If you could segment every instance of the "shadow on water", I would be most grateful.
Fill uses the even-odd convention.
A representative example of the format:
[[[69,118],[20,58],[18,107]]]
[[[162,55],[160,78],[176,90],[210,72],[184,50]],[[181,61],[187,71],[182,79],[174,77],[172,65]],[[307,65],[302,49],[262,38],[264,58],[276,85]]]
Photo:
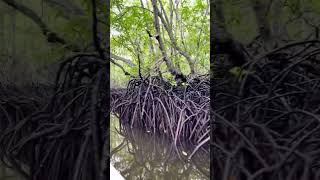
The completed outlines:
[[[131,128],[125,125],[119,125],[119,119],[111,115],[110,131],[111,147],[111,162],[117,170],[119,170],[124,177],[129,180],[134,179],[151,180],[176,180],[185,179],[196,180],[209,179],[209,166],[210,161],[209,152],[204,149],[200,150],[189,160],[188,157],[192,151],[191,147],[187,145],[182,145],[178,147],[174,146],[166,137],[157,135],[150,132],[146,132],[136,128]]]

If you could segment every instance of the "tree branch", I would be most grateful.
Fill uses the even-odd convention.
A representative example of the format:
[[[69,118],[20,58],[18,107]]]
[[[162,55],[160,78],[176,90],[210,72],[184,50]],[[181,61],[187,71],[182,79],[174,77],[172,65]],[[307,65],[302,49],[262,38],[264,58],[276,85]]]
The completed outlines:
[[[154,13],[154,23],[157,35],[156,38],[157,39],[159,43],[159,47],[163,57],[163,59],[165,62],[167,66],[170,73],[175,76],[181,74],[182,74],[179,70],[175,69],[172,63],[168,58],[163,42],[161,35],[160,28],[160,26],[158,16],[159,12],[158,11],[157,4],[157,0],[152,0],[152,4]]]
[[[175,49],[183,56],[185,57],[189,65],[191,72],[191,74],[194,74],[195,72],[194,61],[187,52],[183,51],[178,45],[173,35],[172,29],[169,26],[167,22],[168,22],[168,19],[166,14],[165,11],[164,12],[165,19],[162,15],[163,14],[158,13],[158,15],[160,18],[168,34],[170,40],[174,48]],[[160,3],[161,8],[162,8],[164,11],[164,6],[163,8],[162,3]],[[158,12],[159,12],[158,8],[157,11]],[[157,8],[157,6],[154,7]],[[154,11],[155,13],[155,10]]]
[[[5,3],[11,7],[15,9],[29,18],[35,23],[37,24],[42,32],[43,35],[46,36],[48,42],[53,43],[58,43],[63,45],[67,45],[66,41],[55,33],[56,32],[51,31],[49,28],[35,12],[26,6],[20,3],[18,3],[14,0],[1,0]],[[70,46],[65,47],[69,49],[72,47]]]
[[[64,13],[68,14],[69,15],[73,14],[71,15],[81,16],[85,15],[84,11],[74,3],[72,1],[68,0],[45,0],[47,3],[59,8],[60,9],[62,9]]]
[[[117,55],[110,53],[111,58],[115,60],[119,60],[127,64],[132,67],[137,66],[129,59],[127,59],[123,57],[121,57]]]
[[[29,18],[36,24],[37,24],[40,29],[42,33],[47,39],[47,41],[51,43],[55,43],[63,45],[68,49],[73,51],[78,52],[80,48],[75,45],[69,44],[61,37],[56,33],[49,28],[35,12],[26,6],[20,3],[18,3],[14,0],[1,0],[5,3],[11,7],[15,9],[24,15]],[[124,62],[131,66],[135,66],[135,65],[131,60],[112,54],[110,54],[112,59],[117,60],[123,61]],[[111,61],[111,62],[120,67],[120,65],[114,61]],[[121,69],[123,69],[124,70],[122,66]]]
[[[103,136],[101,130],[105,131],[107,127],[102,127],[102,130],[99,126],[101,119],[100,114],[102,113],[100,108],[98,104],[99,94],[99,93],[98,89],[103,78],[107,78],[106,77],[102,77],[103,75],[102,68],[102,70],[99,70],[96,82],[92,89],[92,102],[91,106],[92,118],[90,124],[92,134],[92,138],[93,144],[92,149],[94,154],[95,164],[95,171],[96,179],[103,179],[106,175],[104,171],[101,168],[102,162],[101,164],[102,159],[103,141],[104,143]],[[97,15],[96,0],[91,0],[92,6],[92,33],[94,44],[94,46],[96,50],[99,54],[102,59],[106,59],[103,49],[101,47],[100,41],[98,35],[98,20]]]

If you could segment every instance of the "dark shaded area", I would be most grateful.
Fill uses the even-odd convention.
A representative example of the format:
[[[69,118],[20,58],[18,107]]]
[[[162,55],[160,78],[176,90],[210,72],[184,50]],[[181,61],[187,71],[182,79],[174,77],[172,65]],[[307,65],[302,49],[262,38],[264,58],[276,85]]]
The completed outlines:
[[[109,37],[105,40],[107,44],[102,48],[102,41],[99,36],[96,1],[92,0],[92,35],[93,43],[88,51],[69,44],[49,30],[39,17],[26,7],[13,1],[3,1],[22,13],[39,25],[48,42],[61,44],[73,52],[59,61],[59,68],[54,75],[55,81],[54,85],[33,83],[28,86],[19,86],[14,83],[1,82],[0,87],[0,159],[4,165],[17,171],[27,179],[34,180],[41,180],[48,179],[52,180],[71,179],[77,180],[98,179],[107,179],[109,175],[109,120],[109,83],[110,65],[109,50]],[[107,8],[106,16],[109,16],[109,8]]]
[[[1,86],[1,119],[0,152],[1,158],[4,163],[18,171],[28,179],[62,179],[99,179],[100,174],[106,177],[107,169],[102,169],[101,165],[108,163],[108,156],[104,151],[108,151],[108,134],[103,132],[107,132],[106,120],[108,112],[106,108],[108,103],[105,99],[107,99],[106,74],[106,62],[98,59],[88,62],[88,59],[82,56],[73,56],[63,62],[60,69],[55,87],[33,86],[27,89],[21,90],[14,87]],[[98,71],[92,74],[87,84],[82,81],[85,77],[76,76],[90,65],[96,65]],[[100,153],[98,161],[94,158],[96,153]],[[93,128],[96,122],[99,129]],[[95,141],[100,144],[95,144],[94,138],[100,138]],[[96,152],[95,148],[100,151]]]
[[[225,33],[217,33],[218,29],[211,29],[211,55],[210,94],[211,100],[211,140],[210,144],[211,164],[211,178],[217,180],[267,180],[271,179],[278,180],[288,179],[292,180],[309,179],[319,179],[320,136],[319,132],[320,124],[320,103],[319,99],[320,89],[320,65],[320,43],[317,39],[282,42],[266,51],[243,46],[242,53],[254,54],[254,57],[246,56],[245,63],[240,63],[238,58],[233,59],[234,53],[230,51],[224,51],[225,42],[233,43],[236,41],[220,41],[226,38]],[[216,19],[211,19],[212,28]],[[239,70],[231,72],[231,68]]]
[[[318,161],[319,155],[319,141],[320,113],[318,96],[320,92],[318,71],[313,71],[309,69],[319,69],[315,58],[320,53],[318,41],[307,41],[287,45],[262,56],[249,64],[248,72],[240,81],[240,77],[228,78],[215,78],[214,84],[215,96],[215,107],[213,114],[215,118],[212,144],[211,144],[213,173],[214,178],[232,177],[239,179],[319,179]],[[275,59],[281,56],[281,60]],[[287,54],[283,58],[283,53]]]

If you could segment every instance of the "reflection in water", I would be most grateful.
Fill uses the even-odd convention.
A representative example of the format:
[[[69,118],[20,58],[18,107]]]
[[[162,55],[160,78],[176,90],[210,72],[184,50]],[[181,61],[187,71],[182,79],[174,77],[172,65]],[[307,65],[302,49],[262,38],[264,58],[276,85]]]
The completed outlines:
[[[110,129],[111,139],[111,162],[117,170],[119,170],[124,177],[128,180],[134,179],[149,180],[196,180],[209,179],[209,153],[203,149],[198,151],[189,161],[187,157],[190,153],[191,149],[180,147],[177,148],[170,143],[169,140],[162,136],[155,135],[150,132],[144,132],[138,129],[124,126],[119,127],[119,120],[112,116],[111,117]]]
[[[8,168],[5,166],[0,162],[0,180],[23,180],[23,179],[18,173],[13,170]]]

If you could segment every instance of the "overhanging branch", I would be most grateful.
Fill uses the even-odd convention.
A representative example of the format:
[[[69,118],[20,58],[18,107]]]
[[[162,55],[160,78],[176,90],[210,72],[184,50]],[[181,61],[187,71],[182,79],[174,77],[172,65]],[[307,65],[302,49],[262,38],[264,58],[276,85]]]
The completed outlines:
[[[121,57],[117,55],[110,53],[111,58],[115,60],[119,60],[127,64],[132,67],[136,66],[131,60],[123,57]]]
[[[53,43],[59,43],[65,45],[66,43],[66,41],[55,33],[49,29],[49,28],[35,12],[29,8],[25,6],[20,3],[18,3],[14,0],[1,0],[11,7],[17,10],[26,16],[30,18],[33,22],[37,24],[41,30],[44,36],[45,35],[47,37],[47,41]]]
[[[50,29],[46,23],[44,23],[40,16],[36,14],[33,10],[24,5],[20,3],[18,3],[14,0],[1,0],[9,6],[15,9],[24,15],[29,18],[36,24],[37,24],[40,29],[42,33],[46,38],[47,42],[60,44],[65,46],[67,49],[78,52],[80,48],[75,45],[67,43],[65,39],[60,36],[55,32]],[[122,61],[126,63],[132,67],[136,65],[130,60],[113,54],[112,54],[110,54],[112,59]],[[118,66],[120,64],[113,62],[115,61],[110,61],[113,63]]]

